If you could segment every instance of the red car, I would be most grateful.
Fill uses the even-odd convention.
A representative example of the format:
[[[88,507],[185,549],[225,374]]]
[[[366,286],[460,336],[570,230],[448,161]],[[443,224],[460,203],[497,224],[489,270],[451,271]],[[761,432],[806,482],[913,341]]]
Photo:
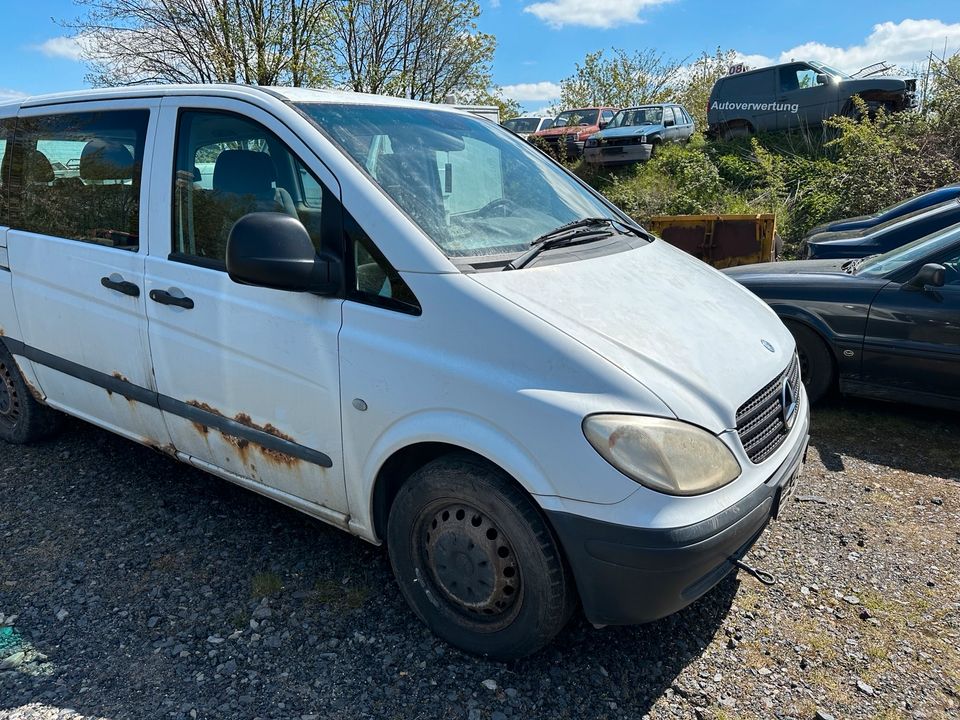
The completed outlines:
[[[617,112],[617,108],[601,107],[566,110],[562,112],[555,118],[553,126],[549,129],[534,133],[527,140],[541,147],[555,157],[579,158],[583,155],[584,145],[587,138],[607,126]]]

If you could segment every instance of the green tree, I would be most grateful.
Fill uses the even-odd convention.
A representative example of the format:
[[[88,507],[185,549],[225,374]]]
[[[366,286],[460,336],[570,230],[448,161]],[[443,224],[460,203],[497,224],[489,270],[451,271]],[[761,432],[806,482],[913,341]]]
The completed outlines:
[[[736,53],[732,50],[724,51],[718,48],[713,54],[704,52],[677,74],[676,87],[673,99],[683,105],[695,120],[697,129],[704,131],[707,126],[707,106],[712,89],[717,80],[726,75],[729,67],[735,60]]]
[[[560,104],[565,108],[592,106],[604,106],[625,107],[667,101],[673,97],[673,89],[681,64],[652,49],[637,50],[631,53],[621,49],[611,49],[610,56],[606,56],[603,50],[587,54],[582,63],[578,63],[573,74],[561,81],[561,91]]]

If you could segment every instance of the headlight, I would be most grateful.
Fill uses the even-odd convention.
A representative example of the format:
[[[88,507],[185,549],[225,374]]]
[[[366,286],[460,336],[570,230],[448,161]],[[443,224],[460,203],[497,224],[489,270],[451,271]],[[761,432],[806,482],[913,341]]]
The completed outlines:
[[[741,469],[733,454],[718,437],[691,424],[662,418],[626,415],[602,414],[589,416],[583,421],[583,431],[587,439],[603,458],[622,473],[649,488],[672,495],[688,496],[701,494],[724,486],[740,475]]]
[[[646,144],[647,142],[647,138],[645,135],[641,135],[639,138],[638,142],[641,144]]]
[[[592,147],[597,147],[599,144],[599,140],[591,138],[588,138],[585,143],[585,147],[594,148]]]

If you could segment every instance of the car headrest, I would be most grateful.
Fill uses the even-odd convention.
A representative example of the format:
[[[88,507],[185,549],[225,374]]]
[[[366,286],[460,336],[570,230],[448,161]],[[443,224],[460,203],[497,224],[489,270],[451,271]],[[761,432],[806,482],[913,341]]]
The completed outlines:
[[[79,167],[80,178],[84,181],[113,181],[132,180],[134,175],[134,159],[132,154],[123,144],[99,139],[95,139],[88,142],[82,150]]]
[[[55,175],[53,167],[46,155],[38,150],[35,149],[28,152],[26,167],[24,178],[26,183],[50,183],[54,181]]]
[[[272,197],[275,192],[272,185],[277,175],[271,158],[268,153],[246,150],[224,150],[218,155],[214,169],[212,186],[214,190],[242,195],[252,195],[260,197]]]

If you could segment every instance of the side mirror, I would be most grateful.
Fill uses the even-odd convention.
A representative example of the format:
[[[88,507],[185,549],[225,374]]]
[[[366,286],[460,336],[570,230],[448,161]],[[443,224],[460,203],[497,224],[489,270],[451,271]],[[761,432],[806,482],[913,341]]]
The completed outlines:
[[[322,295],[334,295],[340,290],[339,262],[318,256],[307,230],[299,220],[283,213],[259,212],[245,215],[234,224],[229,233],[226,251],[226,265],[229,276],[235,282],[281,290],[316,293]]]
[[[599,130],[602,130],[609,126],[609,122],[607,121],[599,121],[598,126]]]
[[[929,287],[942,287],[945,282],[945,269],[943,265],[933,263],[929,263],[922,266],[915,276],[911,280],[906,283],[906,287],[918,290],[923,290]]]
[[[822,73],[816,74],[816,81],[818,85],[826,85],[830,84],[831,79],[829,75]]]
[[[670,127],[675,125],[675,120],[669,119],[669,118],[664,120],[664,127]]]

